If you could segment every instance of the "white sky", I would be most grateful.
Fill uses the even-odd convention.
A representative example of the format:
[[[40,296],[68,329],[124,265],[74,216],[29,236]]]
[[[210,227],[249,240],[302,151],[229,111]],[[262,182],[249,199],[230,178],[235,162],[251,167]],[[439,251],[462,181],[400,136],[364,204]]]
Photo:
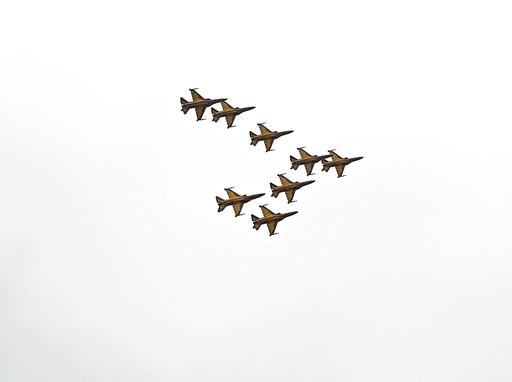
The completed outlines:
[[[512,152],[510,148],[512,86],[511,13],[509,1],[444,1],[420,2],[393,1],[325,2],[114,2],[8,2],[0,7],[0,381],[511,381],[512,375]],[[193,111],[182,115],[178,97],[190,98],[189,87],[210,98],[227,97],[233,106],[257,106],[236,119],[234,129],[226,129],[224,120],[196,122]],[[304,169],[290,170],[289,154],[296,156],[299,145],[316,155],[335,147],[342,156],[365,156],[346,168],[344,179],[315,167],[316,176],[306,177]],[[218,214],[214,196],[226,197],[223,188],[232,186],[240,193],[268,193],[264,197],[244,206],[245,215],[235,219],[231,207]],[[253,231],[250,213],[260,215],[259,203],[267,203],[274,212],[300,211],[278,225],[279,236],[269,237],[265,227]],[[317,180],[296,193],[297,203],[287,205],[284,197],[270,198],[270,185],[284,171],[291,180]],[[256,122],[266,122],[269,129],[296,131],[274,142],[275,152],[265,153],[262,144],[250,146],[249,131],[257,131]]]

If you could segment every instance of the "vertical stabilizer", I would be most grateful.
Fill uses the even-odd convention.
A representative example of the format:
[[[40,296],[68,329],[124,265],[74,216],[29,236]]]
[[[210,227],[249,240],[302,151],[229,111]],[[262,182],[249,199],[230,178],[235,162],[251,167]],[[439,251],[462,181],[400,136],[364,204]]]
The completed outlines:
[[[188,111],[190,107],[186,105],[189,102],[187,101],[182,97],[180,97],[180,101],[182,105],[182,110],[185,115]]]
[[[221,197],[216,196],[216,200],[219,205],[218,212],[224,211],[223,210],[226,206],[226,204],[222,204],[223,201],[224,203],[224,199],[220,198]]]
[[[214,108],[212,106],[211,110],[213,117],[213,121],[216,122],[218,121],[220,117],[218,115],[219,112]]]
[[[298,160],[292,156],[290,156],[290,161],[292,162],[292,166],[291,168],[295,170],[297,170],[299,166],[297,163],[294,163]]]
[[[273,197],[277,197],[279,194],[280,193],[275,190],[278,186],[274,185],[276,184],[270,183],[270,187],[272,191],[272,195]]]

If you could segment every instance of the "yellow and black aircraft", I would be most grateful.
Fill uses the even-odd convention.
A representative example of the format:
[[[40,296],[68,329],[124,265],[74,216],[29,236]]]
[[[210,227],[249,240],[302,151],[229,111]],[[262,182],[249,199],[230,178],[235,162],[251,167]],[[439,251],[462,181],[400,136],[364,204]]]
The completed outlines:
[[[256,146],[259,141],[263,141],[265,145],[267,151],[274,151],[271,148],[274,140],[282,136],[289,134],[293,132],[293,130],[277,132],[277,131],[272,132],[264,126],[264,123],[258,123],[259,128],[261,133],[260,136],[250,131],[251,145]]]
[[[223,199],[217,196],[216,195],[216,200],[218,204],[218,212],[221,212],[227,206],[232,205],[235,213],[235,217],[237,217],[244,214],[240,214],[244,204],[252,200],[260,197],[266,194],[264,193],[257,194],[251,195],[240,195],[233,191],[232,190],[233,186],[229,188],[225,188],[229,198],[227,199]]]
[[[196,112],[197,121],[202,120],[202,117],[206,108],[211,106],[216,103],[223,102],[227,100],[227,98],[216,99],[212,99],[204,98],[198,93],[197,93],[196,89],[189,89],[191,93],[192,97],[192,101],[189,102],[182,97],[180,99],[182,106],[181,110],[185,115],[190,108],[194,108]]]
[[[292,156],[290,158],[292,165],[291,169],[296,170],[300,165],[304,165],[308,176],[312,175],[312,171],[315,163],[327,158],[330,157],[330,154],[323,155],[317,156],[319,155],[311,155],[306,152],[303,147],[297,149],[301,155],[301,159],[297,159]]]
[[[251,215],[252,220],[254,229],[258,230],[262,224],[266,224],[268,228],[270,236],[277,234],[275,231],[278,222],[290,216],[294,215],[299,212],[297,211],[285,213],[279,213],[275,214],[267,208],[265,206],[267,205],[260,205],[263,215],[261,219],[254,215]]]
[[[246,111],[256,108],[252,106],[250,107],[245,107],[241,108],[237,107],[234,108],[224,101],[222,101],[221,104],[223,109],[222,111],[218,111],[212,107],[211,111],[213,116],[213,121],[216,122],[222,117],[226,117],[227,126],[228,128],[233,127],[233,123],[236,116]]]
[[[277,198],[281,192],[285,192],[289,204],[290,203],[295,202],[293,198],[295,191],[299,189],[304,186],[308,185],[315,182],[315,180],[313,180],[302,182],[293,182],[288,179],[282,174],[278,174],[278,178],[279,177],[282,184],[281,186],[277,186],[270,182],[270,187],[272,191],[272,196]]]
[[[331,167],[335,167],[338,173],[338,177],[342,177],[345,166],[353,162],[363,159],[363,157],[343,158],[333,152],[336,150],[327,150],[330,154],[332,161],[322,160],[323,167],[322,171],[328,172]]]

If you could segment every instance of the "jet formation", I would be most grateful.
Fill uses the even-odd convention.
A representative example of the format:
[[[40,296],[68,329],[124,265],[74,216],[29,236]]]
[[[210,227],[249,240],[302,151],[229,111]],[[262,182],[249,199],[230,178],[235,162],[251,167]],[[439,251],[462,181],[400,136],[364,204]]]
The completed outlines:
[[[211,107],[214,123],[221,118],[226,118],[227,128],[232,128],[236,116],[255,108],[255,106],[243,107],[233,107],[226,102],[227,98],[210,99],[202,97],[195,88],[190,90],[193,100],[189,102],[181,96],[180,100],[182,107],[181,111],[185,114],[192,108],[196,111],[197,121],[203,120],[203,116],[206,108]],[[351,163],[363,159],[363,157],[344,158],[334,152],[336,150],[327,150],[328,154],[316,155],[311,155],[304,150],[305,146],[297,148],[300,155],[299,159],[290,155],[291,169],[296,170],[303,165],[307,176],[315,175],[312,171],[316,163],[321,162],[323,171],[328,172],[331,167],[335,168],[339,177],[344,177],[343,173],[346,166]],[[243,205],[266,194],[260,193],[249,195],[241,195],[232,190],[234,187],[224,188],[228,196],[226,200],[216,195],[216,201],[218,205],[218,212],[222,211],[228,206],[232,206],[236,217],[245,215],[241,213]],[[261,218],[251,214],[254,229],[258,230],[263,225],[267,225],[269,236],[276,235],[276,228],[279,221],[294,215],[299,211],[280,213],[273,212],[264,204],[259,206],[263,214]],[[296,191],[305,186],[312,184],[315,180],[293,182],[282,174],[276,175],[280,178],[281,185],[270,184],[271,196],[276,198],[283,192],[286,196],[288,203],[297,202],[293,199]],[[262,140],[267,152],[274,151],[272,147],[274,140],[286,135],[291,134],[294,130],[272,131],[267,128],[264,123],[256,123],[260,130],[260,135],[249,131],[251,145],[255,146]],[[218,111],[211,106],[221,102],[222,110]]]

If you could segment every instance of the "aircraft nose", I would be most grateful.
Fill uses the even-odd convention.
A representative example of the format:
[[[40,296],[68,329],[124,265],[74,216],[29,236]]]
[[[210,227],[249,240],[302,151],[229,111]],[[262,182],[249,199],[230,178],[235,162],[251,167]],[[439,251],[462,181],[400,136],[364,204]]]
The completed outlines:
[[[365,157],[358,157],[354,158],[354,161],[357,161],[362,159]]]

